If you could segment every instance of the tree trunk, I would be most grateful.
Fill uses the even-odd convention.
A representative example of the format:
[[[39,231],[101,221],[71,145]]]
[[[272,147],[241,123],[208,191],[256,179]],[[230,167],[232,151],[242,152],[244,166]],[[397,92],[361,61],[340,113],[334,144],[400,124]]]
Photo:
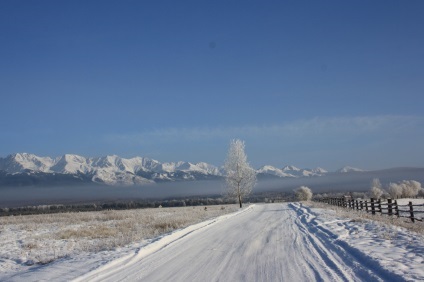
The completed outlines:
[[[239,203],[241,209],[242,207],[242,200],[240,194],[239,196]]]

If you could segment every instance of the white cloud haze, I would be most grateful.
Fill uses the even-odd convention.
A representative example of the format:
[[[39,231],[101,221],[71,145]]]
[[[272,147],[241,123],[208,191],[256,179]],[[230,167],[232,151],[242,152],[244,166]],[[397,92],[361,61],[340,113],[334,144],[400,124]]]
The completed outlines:
[[[424,118],[420,117],[406,116],[377,116],[375,117],[363,117],[321,118],[316,118],[308,120],[300,120],[271,125],[249,125],[233,127],[207,128],[166,128],[137,133],[125,134],[115,134],[109,135],[105,138],[111,142],[134,143],[140,144],[160,141],[160,142],[191,141],[207,140],[211,139],[220,138],[230,139],[234,136],[253,137],[261,136],[266,137],[304,137],[325,134],[345,134],[353,136],[355,135],[376,133],[382,131],[393,134],[402,134],[410,130],[416,129],[424,125]]]
[[[144,155],[164,161],[176,160],[205,161],[220,165],[223,161],[229,140],[236,138],[245,139],[247,153],[252,164],[256,166],[267,164],[279,166],[290,163],[295,165],[312,167],[316,165],[324,166],[335,169],[346,164],[360,166],[364,168],[384,168],[396,166],[423,166],[424,151],[420,149],[424,141],[424,118],[415,116],[384,115],[380,116],[317,118],[276,123],[271,125],[250,125],[207,128],[162,128],[153,130],[123,134],[111,134],[105,137],[105,143],[116,148],[126,148],[124,154],[133,155]]]

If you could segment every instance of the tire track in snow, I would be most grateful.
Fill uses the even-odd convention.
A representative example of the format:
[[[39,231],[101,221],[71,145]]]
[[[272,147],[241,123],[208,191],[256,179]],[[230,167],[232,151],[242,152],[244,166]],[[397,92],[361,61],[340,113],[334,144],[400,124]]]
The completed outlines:
[[[292,203],[288,205],[297,213],[299,218],[296,222],[300,230],[308,234],[313,246],[327,263],[331,267],[337,272],[342,272],[345,281],[350,281],[349,277],[353,276],[362,281],[406,281],[403,277],[387,270],[380,265],[378,261],[372,258],[350,245],[345,241],[341,240],[338,236],[316,222],[316,214],[312,212],[310,208]],[[349,271],[344,271],[345,268]]]

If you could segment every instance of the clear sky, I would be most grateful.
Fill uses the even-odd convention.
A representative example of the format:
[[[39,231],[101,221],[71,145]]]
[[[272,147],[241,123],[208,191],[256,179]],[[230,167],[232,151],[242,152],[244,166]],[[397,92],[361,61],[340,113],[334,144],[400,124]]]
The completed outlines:
[[[70,153],[88,156],[119,155],[123,157],[146,156],[163,162],[182,160],[194,162],[203,161],[219,165],[223,164],[230,139],[240,138],[246,141],[246,150],[251,164],[256,167],[267,164],[281,167],[286,164],[308,167],[320,166],[332,170],[347,165],[370,169],[404,166],[424,167],[424,1],[159,1],[15,1],[0,1],[0,156],[21,152],[53,156]]]

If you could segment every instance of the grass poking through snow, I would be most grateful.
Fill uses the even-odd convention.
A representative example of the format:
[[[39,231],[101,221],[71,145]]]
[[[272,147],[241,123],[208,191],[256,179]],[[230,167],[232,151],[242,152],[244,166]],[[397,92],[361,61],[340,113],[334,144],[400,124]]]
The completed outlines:
[[[228,205],[224,206],[208,206],[207,210],[202,206],[194,207],[162,208],[133,210],[72,213],[0,217],[0,260],[10,260],[26,264],[45,264],[62,257],[69,256],[82,252],[95,252],[112,249],[159,236],[159,235],[228,213],[234,212],[238,209],[236,205]]]

